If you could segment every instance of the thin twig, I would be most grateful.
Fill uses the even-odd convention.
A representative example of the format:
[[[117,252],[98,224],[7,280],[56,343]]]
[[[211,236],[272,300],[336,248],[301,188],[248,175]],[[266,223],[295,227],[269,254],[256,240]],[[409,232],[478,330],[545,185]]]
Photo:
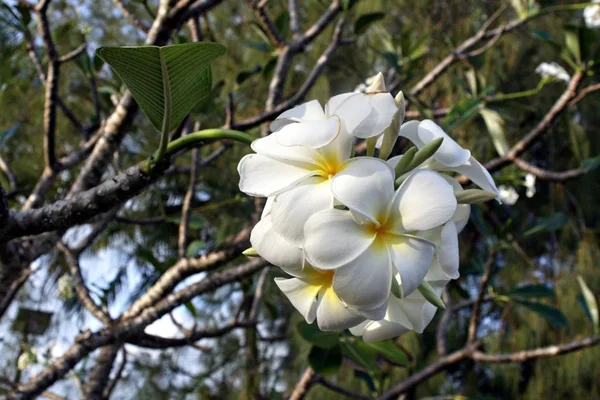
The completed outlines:
[[[470,345],[476,341],[477,328],[479,321],[481,305],[486,293],[488,285],[494,269],[496,258],[496,254],[493,250],[487,259],[485,266],[485,271],[481,279],[478,293],[474,303],[468,329],[468,336],[467,343]]]

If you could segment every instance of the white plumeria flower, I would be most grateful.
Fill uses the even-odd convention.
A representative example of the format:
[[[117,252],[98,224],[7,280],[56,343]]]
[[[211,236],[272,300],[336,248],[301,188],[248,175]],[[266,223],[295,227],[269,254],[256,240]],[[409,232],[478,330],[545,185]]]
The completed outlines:
[[[407,332],[412,330],[418,333],[422,333],[432,320],[437,310],[437,308],[424,298],[420,291],[416,291],[405,298],[399,299],[393,296],[390,299],[389,305],[386,311],[385,318],[377,321],[369,320],[365,321],[354,327],[350,328],[350,332],[356,336],[362,336],[363,341],[370,342],[384,340],[397,337]],[[443,288],[444,284],[432,284],[434,290],[439,297]]]
[[[499,188],[500,198],[502,202],[503,203],[507,205],[514,205],[517,201],[519,197],[519,195],[516,190],[512,187],[504,185],[500,185]]]
[[[543,78],[547,78],[549,77],[558,80],[564,81],[568,83],[571,78],[567,71],[561,66],[555,62],[549,63],[543,62],[537,66],[535,72]]]
[[[526,188],[526,197],[531,198],[535,195],[536,191],[536,185],[535,187],[536,181],[536,176],[530,173],[527,173],[525,177],[525,184],[524,184]]]
[[[470,151],[463,148],[449,136],[434,122],[430,120],[425,120],[421,121],[413,120],[403,124],[400,129],[400,135],[409,139],[420,149],[432,141],[441,137],[443,141],[440,147],[431,158],[425,161],[420,167],[440,171],[449,171],[456,172],[465,176],[471,180],[483,190],[499,194],[498,190],[492,177],[482,164],[472,157]],[[396,156],[387,161],[393,169],[396,166],[402,156]]]
[[[270,126],[271,130],[276,132],[279,141],[282,145],[289,146],[299,145],[314,148],[319,148],[329,143],[339,134],[345,134],[352,137],[365,138],[378,136],[390,125],[398,109],[390,92],[371,92],[369,93],[346,93],[332,97],[327,103],[324,110],[318,101],[314,100],[293,108],[281,114]]]
[[[336,199],[349,208],[349,211],[334,209],[323,210],[313,215],[305,225],[305,257],[313,266],[326,270],[336,270],[333,280],[333,288],[346,304],[360,310],[374,310],[369,319],[381,319],[385,312],[385,306],[389,297],[393,276],[397,279],[404,296],[408,295],[420,285],[432,261],[435,248],[428,240],[415,236],[413,232],[429,230],[445,223],[454,215],[457,205],[452,186],[435,172],[425,170],[414,173],[394,192],[394,173],[385,162],[374,158],[357,158],[348,162],[346,168],[332,180],[331,189]]]
[[[319,329],[323,331],[334,331],[347,329],[365,320],[366,319],[343,303],[333,289],[334,271],[329,270],[321,271],[306,265],[302,270],[294,273],[295,277],[290,279],[280,278],[275,278],[276,283],[292,304],[304,317],[307,323],[313,323],[316,318]]]
[[[338,135],[332,142],[318,149],[301,146],[284,146],[278,142],[278,132],[266,137],[255,140],[250,147],[257,153],[244,156],[238,165],[238,171],[240,175],[240,190],[252,196],[271,197],[270,211],[272,227],[287,240],[299,248],[304,240],[304,223],[313,213],[333,206],[333,197],[329,187],[329,180],[345,167],[345,161],[351,157],[353,139],[346,135]],[[300,136],[311,136],[312,132],[296,132]]]
[[[600,4],[598,5],[591,5],[584,8],[583,15],[585,23],[588,28],[600,28]],[[594,3],[600,3],[600,0],[593,0]]]

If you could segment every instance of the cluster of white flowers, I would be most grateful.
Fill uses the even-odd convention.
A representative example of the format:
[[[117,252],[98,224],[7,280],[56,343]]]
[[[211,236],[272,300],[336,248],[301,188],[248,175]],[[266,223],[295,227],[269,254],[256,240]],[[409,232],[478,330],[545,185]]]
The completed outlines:
[[[249,195],[267,198],[261,219],[252,231],[251,242],[255,252],[290,275],[290,279],[277,278],[276,283],[309,324],[316,320],[320,330],[347,330],[369,342],[397,336],[409,330],[422,331],[432,319],[438,306],[443,305],[439,297],[445,284],[459,276],[458,234],[468,222],[471,201],[479,192],[487,199],[498,197],[498,190],[486,169],[431,120],[404,122],[404,101],[401,93],[394,99],[386,90],[380,74],[365,93],[347,93],[332,97],[323,108],[318,101],[310,101],[283,113],[270,126],[272,134],[252,142],[254,153],[246,156],[239,163],[240,189]],[[369,149],[380,139],[379,158],[369,156],[353,157],[356,138],[366,139]],[[455,179],[440,172],[453,171],[466,176],[488,193],[478,190],[468,196]],[[407,138],[417,146],[400,156],[387,159],[398,136]]]

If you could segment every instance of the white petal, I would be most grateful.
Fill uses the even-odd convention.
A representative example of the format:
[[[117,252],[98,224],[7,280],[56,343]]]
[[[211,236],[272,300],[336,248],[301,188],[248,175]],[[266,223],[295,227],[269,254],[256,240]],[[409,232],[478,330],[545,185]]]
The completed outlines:
[[[404,123],[400,126],[399,136],[405,137],[409,139],[415,145],[419,148],[423,147],[425,144],[420,138],[418,134],[418,129],[420,121],[416,120],[412,120]]]
[[[448,221],[452,216],[456,209],[457,203],[452,186],[448,183],[438,174],[432,171],[426,170],[418,170],[407,178],[398,189],[392,210],[392,216],[399,211],[402,227],[407,231],[422,231],[431,229]]]
[[[455,212],[451,219],[455,224],[457,233],[460,233],[464,228],[468,222],[470,215],[471,206],[468,204],[458,204]],[[444,174],[440,174],[453,188],[455,194],[464,190],[454,177],[449,176]]]
[[[280,130],[284,126],[291,123],[304,120],[314,120],[325,119],[325,115],[322,106],[318,100],[313,100],[297,106],[280,114],[270,125],[270,130],[273,132]]]
[[[386,162],[390,167],[394,171],[397,165],[400,161],[404,155],[404,154],[396,156],[389,158]]]
[[[361,138],[368,138],[376,136],[382,133],[391,123],[398,109],[393,98],[389,92],[383,93],[367,94],[363,95],[370,104],[372,108],[368,116],[352,131],[352,135]]]
[[[451,220],[455,223],[457,233],[460,233],[464,228],[468,222],[470,217],[471,206],[468,204],[458,204],[456,211],[454,215]]]
[[[358,336],[362,336],[363,332],[366,327],[371,321],[367,320],[353,327],[349,328],[350,331],[353,335]]]
[[[320,177],[312,177],[307,179],[295,187],[276,196],[271,211],[271,217],[273,224],[273,228],[283,237],[291,243],[301,248],[304,243],[304,226],[309,217],[319,211],[333,207],[333,197],[330,188],[329,180],[325,180]]]
[[[335,96],[330,99],[325,108],[325,112],[329,116],[337,115],[340,119],[346,133],[354,136],[354,130],[366,119],[367,119],[372,110],[371,104],[368,98],[365,94],[357,93],[348,93]]]
[[[378,341],[385,340],[397,337],[402,335],[411,330],[402,325],[389,321],[383,320],[378,321],[373,321],[368,324],[365,328],[362,337],[363,341],[368,343]]]
[[[454,222],[449,222],[441,229],[439,241],[440,244],[436,251],[435,258],[425,278],[426,281],[442,282],[446,282],[453,279],[458,279],[459,275],[459,259],[458,236]]]
[[[365,251],[358,257],[347,264],[337,269],[333,279],[333,287],[338,296],[347,304],[353,308],[372,310],[378,308],[388,300],[392,281],[392,267],[390,257],[387,248],[378,244],[374,244]]]
[[[388,308],[389,302],[389,297],[382,305],[376,308],[372,309],[355,309],[356,312],[369,320],[380,320],[384,318],[386,314]]]
[[[405,299],[401,299],[399,303],[412,323],[416,333],[422,333],[423,331],[432,320],[438,308],[428,302],[417,290],[411,295]],[[441,295],[443,285],[436,285],[432,284],[437,295]]]
[[[403,300],[391,295],[387,311],[385,316],[385,320],[391,322],[401,325],[408,329],[413,329],[413,324],[402,306]]]
[[[292,304],[304,317],[307,323],[311,323],[315,321],[318,304],[316,297],[321,287],[309,284],[300,279],[294,278],[289,279],[279,278],[275,278],[275,282],[280,289],[288,298]]]
[[[421,141],[425,144],[429,143],[437,138],[442,137],[443,141],[440,147],[433,156],[438,162],[451,167],[455,167],[463,164],[468,161],[471,155],[468,150],[464,149],[449,136],[434,122],[430,120],[423,120],[418,127],[418,134]]]
[[[476,184],[482,189],[490,192],[497,193],[499,199],[499,192],[493,179],[487,170],[474,157],[470,157],[468,161],[462,165],[457,167],[452,168],[451,170],[459,173],[464,175]]]
[[[317,324],[322,331],[334,331],[347,329],[361,323],[364,319],[363,317],[353,312],[347,307],[342,302],[337,296],[331,288],[327,288],[319,293],[320,298],[317,310]]]
[[[273,134],[253,141],[251,148],[258,154],[284,162],[289,161],[296,161],[311,164],[317,166],[321,164],[322,158],[319,152],[311,148],[298,146],[288,147],[282,145],[278,143],[276,136]]]
[[[261,219],[263,219],[267,216],[270,215],[272,206],[274,199],[274,197],[271,197],[267,198],[263,208],[263,210],[261,214]]]
[[[356,223],[350,212],[333,209],[327,209],[319,212],[310,217],[305,225],[305,243],[304,248],[307,259],[313,266],[322,269],[334,269],[344,265],[357,258],[370,246],[374,239],[374,233],[365,232],[364,227]]]
[[[333,177],[331,189],[336,199],[349,208],[352,213],[361,221],[368,220],[375,222],[382,218],[394,193],[394,174],[390,167],[383,161],[372,157],[359,157],[350,160],[345,164],[345,168]]]
[[[428,271],[429,267],[432,264],[435,247],[432,243],[424,239],[413,237],[408,237],[398,236],[395,243],[391,244],[391,249],[392,261],[396,269],[400,274],[395,276],[399,278],[399,282],[402,292],[404,298],[415,290],[422,282]]]
[[[322,147],[332,142],[340,132],[341,126],[338,118],[334,117],[328,119],[312,121],[304,121],[287,125],[274,134],[279,144],[286,146],[303,146],[315,149]]]
[[[257,223],[253,229],[250,236],[250,242],[259,255],[272,264],[278,266],[294,275],[298,272],[302,270],[303,260],[303,253],[301,249],[287,241],[282,237],[273,229],[270,214]]]
[[[343,132],[339,133],[333,141],[318,149],[323,161],[321,163],[331,165],[340,164],[351,157],[353,151],[354,141],[354,137]]]
[[[281,162],[258,154],[250,154],[243,157],[238,164],[238,171],[240,175],[239,187],[241,191],[251,196],[268,197],[275,195],[294,186],[305,179],[315,174],[314,170],[308,169],[305,165],[301,165]]]

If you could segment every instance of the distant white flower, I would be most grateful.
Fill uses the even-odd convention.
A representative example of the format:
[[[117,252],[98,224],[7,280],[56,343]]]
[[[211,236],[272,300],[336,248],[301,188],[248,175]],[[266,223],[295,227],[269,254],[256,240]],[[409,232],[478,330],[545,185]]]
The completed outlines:
[[[567,82],[569,82],[571,78],[567,71],[560,65],[555,62],[549,63],[543,62],[537,66],[535,72],[543,78],[547,78],[548,77]]]
[[[333,282],[334,291],[350,306],[360,309],[373,310],[385,305],[389,297],[392,279],[396,279],[404,296],[409,295],[420,285],[432,262],[435,249],[433,243],[415,235],[415,232],[432,229],[447,222],[455,212],[457,203],[451,186],[438,174],[432,171],[418,171],[411,176],[394,192],[394,174],[384,161],[372,158],[360,158],[352,161],[347,168],[332,180],[332,191],[338,201],[348,207],[349,211],[330,209],[314,214],[305,225],[305,256],[310,263],[318,268],[336,270]],[[367,316],[371,319],[381,319],[386,311],[384,307],[379,315]]]
[[[583,15],[586,26],[590,28],[600,28],[600,5],[592,5],[584,8]],[[600,0],[593,0],[594,3],[600,3]]]
[[[505,204],[508,205],[514,205],[517,201],[519,197],[519,195],[513,187],[506,186],[504,185],[500,185],[498,189],[499,189],[501,201]]]
[[[485,167],[474,158],[469,151],[463,148],[446,133],[434,122],[430,120],[425,120],[421,121],[413,120],[403,124],[400,129],[400,135],[409,139],[420,149],[432,141],[441,137],[443,141],[440,147],[432,157],[424,162],[420,167],[430,169],[437,171],[451,171],[464,175],[484,190],[498,194],[498,190],[493,179]],[[397,156],[388,160],[389,165],[394,168],[400,160],[402,156]]]
[[[525,184],[524,184],[527,190],[526,191],[526,197],[531,198],[535,195],[536,191],[536,186],[535,188],[536,180],[536,176],[530,173],[528,173],[525,177]]]

